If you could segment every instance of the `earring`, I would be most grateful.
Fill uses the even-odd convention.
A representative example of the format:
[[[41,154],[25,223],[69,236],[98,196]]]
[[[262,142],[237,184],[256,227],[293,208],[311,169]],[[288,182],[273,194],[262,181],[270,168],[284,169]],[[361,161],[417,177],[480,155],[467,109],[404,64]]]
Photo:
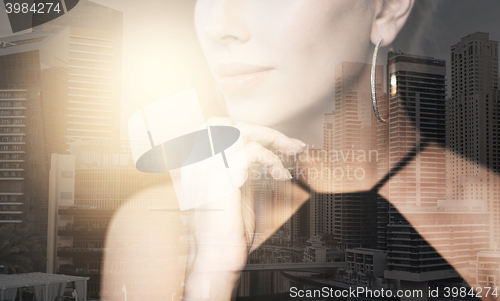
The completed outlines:
[[[382,39],[379,39],[379,40],[376,45],[373,56],[372,66],[371,73],[371,91],[373,107],[374,112],[377,119],[381,122],[386,122],[386,120],[381,117],[379,113],[377,102],[376,93],[376,87],[375,83],[376,73],[376,65],[378,52]]]

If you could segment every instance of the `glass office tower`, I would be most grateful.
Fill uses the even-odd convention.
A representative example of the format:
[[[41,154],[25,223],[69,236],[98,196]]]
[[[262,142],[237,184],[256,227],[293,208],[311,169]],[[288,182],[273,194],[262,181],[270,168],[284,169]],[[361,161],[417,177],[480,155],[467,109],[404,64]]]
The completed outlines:
[[[429,57],[390,52],[388,56],[389,96],[389,123],[388,155],[390,167],[397,166],[414,148],[417,153],[407,166],[391,177],[388,187],[390,201],[387,230],[388,267],[384,278],[400,280],[403,288],[426,288],[429,281],[458,277],[458,273],[450,265],[415,229],[419,231],[427,224],[431,225],[443,218],[439,214],[429,215],[438,211],[438,201],[445,199],[446,187],[446,156],[444,148],[445,140],[445,131],[446,61]],[[412,226],[406,219],[419,214],[430,218]],[[419,129],[416,134],[414,128]]]

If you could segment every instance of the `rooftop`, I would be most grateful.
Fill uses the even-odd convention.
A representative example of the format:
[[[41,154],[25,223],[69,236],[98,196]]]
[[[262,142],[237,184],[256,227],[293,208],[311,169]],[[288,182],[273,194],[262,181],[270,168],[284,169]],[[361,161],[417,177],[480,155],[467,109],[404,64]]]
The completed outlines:
[[[33,51],[38,49],[54,37],[60,33],[66,28],[62,27],[49,30],[38,31],[34,31],[30,33],[21,34],[4,37],[0,37],[0,56],[23,52]]]
[[[0,290],[3,290],[11,288],[17,288],[51,284],[58,283],[63,283],[79,281],[86,281],[91,278],[57,274],[53,274],[34,272],[36,273],[16,274],[12,274],[0,275]]]

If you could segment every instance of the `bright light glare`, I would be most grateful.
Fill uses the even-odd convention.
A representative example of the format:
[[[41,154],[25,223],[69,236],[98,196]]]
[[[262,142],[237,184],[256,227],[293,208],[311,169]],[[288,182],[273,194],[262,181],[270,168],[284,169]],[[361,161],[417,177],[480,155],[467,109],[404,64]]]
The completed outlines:
[[[158,99],[178,91],[180,89],[185,86],[188,79],[186,72],[186,68],[183,63],[181,58],[175,56],[169,53],[159,52],[145,54],[135,62],[133,74],[134,79],[133,83],[142,95],[152,99]]]
[[[393,74],[391,77],[391,81],[390,82],[391,88],[393,88],[397,86],[397,79],[396,75]]]

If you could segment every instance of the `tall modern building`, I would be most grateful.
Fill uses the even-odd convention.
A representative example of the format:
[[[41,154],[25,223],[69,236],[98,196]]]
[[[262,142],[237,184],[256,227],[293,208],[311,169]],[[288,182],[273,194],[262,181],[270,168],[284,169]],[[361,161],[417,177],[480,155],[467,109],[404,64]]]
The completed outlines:
[[[447,158],[448,170],[448,189],[447,193],[449,199],[486,201],[492,216],[498,217],[500,213],[497,200],[500,195],[500,183],[492,171],[496,172],[500,170],[500,150],[496,144],[500,135],[499,127],[500,115],[500,97],[498,71],[498,42],[490,40],[488,33],[477,32],[461,39],[461,41],[451,47],[451,70],[452,78],[451,97],[447,104],[447,129],[448,133],[447,142],[448,146],[451,151]],[[495,217],[492,224],[492,236],[496,242],[499,242],[500,234],[500,223]]]
[[[88,1],[81,1],[78,7],[62,17],[35,28],[29,33],[0,38],[0,88],[2,95],[0,99],[0,139],[1,145],[0,162],[2,179],[0,183],[0,221],[30,224],[42,242],[46,241],[49,169],[51,153],[65,154],[69,151],[69,142],[88,139],[110,139],[119,137],[122,21],[122,13]]]
[[[0,182],[0,223],[24,223],[24,184],[25,174],[24,170],[25,164],[25,151],[26,131],[24,122],[26,117],[27,90],[15,89],[11,90],[0,90]]]
[[[372,192],[360,191],[359,184],[361,179],[368,182],[374,182],[377,175],[378,156],[377,131],[379,123],[373,113],[371,102],[370,77],[359,77],[359,70],[369,70],[371,66],[366,64],[349,62],[342,62],[335,67],[335,108],[333,112],[325,115],[324,136],[324,150],[327,154],[323,170],[322,194],[313,195],[316,201],[311,203],[311,236],[327,233],[333,234],[341,249],[363,247],[376,248],[377,230],[376,218],[377,214],[377,197]],[[377,90],[379,98],[383,99],[383,66],[377,66]],[[367,132],[374,132],[373,139],[366,139]],[[363,168],[358,167],[360,157],[364,160]],[[342,192],[336,194],[327,192]]]
[[[4,223],[9,222],[24,223],[31,226],[42,242],[46,241],[48,190],[48,182],[50,166],[50,153],[64,153],[66,131],[68,62],[69,44],[69,29],[61,27],[56,29],[47,30],[1,38],[3,47],[0,48],[0,161],[1,167],[0,192],[1,201],[0,220]]]
[[[284,230],[285,240],[288,244],[291,240],[292,228],[292,222],[290,218],[292,215],[292,208],[293,196],[292,192],[294,188],[290,181],[280,182],[276,181],[267,174],[267,178],[253,179],[244,187],[244,193],[250,196],[253,194],[256,220],[255,231],[255,239],[260,240],[271,235],[278,229]]]
[[[67,129],[68,144],[74,141],[104,139],[104,140],[119,139],[120,119],[121,75],[123,16],[122,12],[88,1],[80,1],[79,5],[63,16],[33,29],[35,30],[65,26],[69,26],[69,59],[68,96]]]
[[[273,193],[271,185],[268,181],[262,180],[254,180],[248,187],[244,187],[245,195],[251,195],[250,189],[254,193],[256,222],[255,229],[255,239],[258,241],[263,241],[269,232],[275,232],[272,230],[273,225],[272,214],[275,209],[275,204],[273,204]]]
[[[390,166],[394,166],[399,162],[415,147],[420,151],[420,144],[426,139],[432,143],[425,148],[425,152],[421,153],[412,160],[412,164],[397,174],[388,184],[391,203],[418,206],[436,206],[438,200],[444,200],[446,191],[446,158],[444,149],[445,141],[445,132],[446,62],[443,60],[399,53],[389,52],[388,71],[390,87],[389,123],[389,149],[388,153]]]
[[[450,225],[451,221],[442,217],[437,208],[439,201],[445,199],[446,187],[445,121],[446,73],[446,62],[436,58],[390,52],[388,56],[389,105],[387,158],[391,167],[403,166],[404,159],[413,151],[418,153],[410,158],[409,164],[393,175],[386,185],[386,187],[391,204],[388,209],[387,227],[385,239],[388,253],[388,266],[384,278],[401,280],[401,288],[427,288],[428,281],[458,277],[458,273],[450,265],[425,239],[439,237],[432,234],[424,238],[418,231],[433,231],[436,224]]]
[[[386,279],[400,280],[401,288],[418,288],[425,289],[435,281],[439,281],[444,279],[457,278],[468,275],[469,262],[477,253],[489,250],[490,244],[490,229],[489,214],[484,203],[450,200],[452,201],[438,201],[436,206],[416,206],[400,207],[400,212],[391,213],[391,221],[388,227],[389,233],[388,238],[388,257],[387,270],[383,273]],[[413,225],[407,224],[405,217],[412,221]]]
[[[305,202],[304,204],[300,205],[298,204],[302,203],[298,196],[302,192],[300,187],[293,185],[292,188],[292,193],[294,204],[294,208],[298,208],[291,218],[290,225],[291,244],[294,246],[300,246],[305,244],[309,237],[310,219],[309,208],[309,202]]]

